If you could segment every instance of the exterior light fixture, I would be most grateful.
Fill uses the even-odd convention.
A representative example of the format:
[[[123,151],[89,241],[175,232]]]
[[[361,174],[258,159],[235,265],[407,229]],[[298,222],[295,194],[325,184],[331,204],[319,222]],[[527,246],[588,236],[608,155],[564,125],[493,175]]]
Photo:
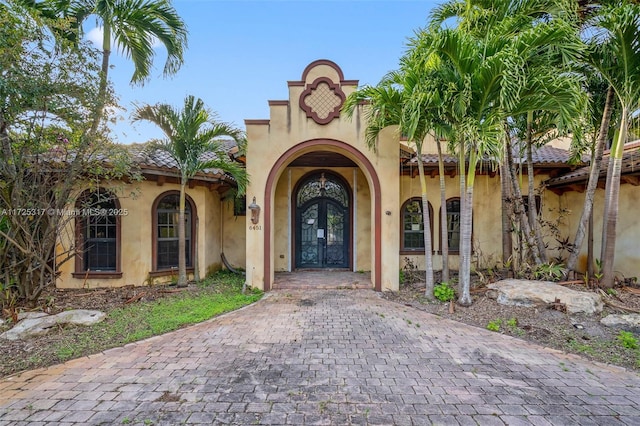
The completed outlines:
[[[258,206],[256,202],[256,198],[254,195],[252,202],[248,207],[248,208],[251,212],[251,222],[254,224],[258,224],[259,222],[260,211],[261,209],[259,205]]]

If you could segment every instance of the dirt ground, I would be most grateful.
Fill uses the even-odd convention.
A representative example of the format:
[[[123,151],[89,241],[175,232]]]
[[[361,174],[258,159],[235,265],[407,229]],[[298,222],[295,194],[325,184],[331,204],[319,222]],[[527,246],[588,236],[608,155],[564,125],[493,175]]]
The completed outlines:
[[[400,291],[395,293],[389,292],[385,294],[386,298],[447,318],[485,329],[490,322],[499,328],[498,332],[531,341],[540,345],[578,354],[596,361],[625,367],[640,372],[640,349],[624,347],[618,337],[621,330],[608,327],[601,324],[600,319],[610,314],[622,314],[640,311],[640,287],[631,282],[616,288],[609,295],[596,288],[587,288],[584,284],[574,283],[566,285],[575,290],[584,291],[596,291],[602,294],[605,304],[603,313],[593,315],[563,313],[560,306],[517,307],[501,305],[480,281],[476,278],[472,284],[473,304],[469,307],[463,307],[455,303],[429,303],[424,296],[424,281],[418,280],[412,283],[401,285]],[[635,330],[634,338],[640,342],[640,334]]]

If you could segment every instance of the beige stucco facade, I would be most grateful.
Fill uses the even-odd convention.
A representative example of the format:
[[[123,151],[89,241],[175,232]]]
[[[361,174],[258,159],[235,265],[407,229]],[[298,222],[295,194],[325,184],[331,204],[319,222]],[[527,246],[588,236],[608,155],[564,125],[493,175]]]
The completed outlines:
[[[365,145],[363,107],[358,108],[351,120],[340,114],[341,101],[357,88],[357,81],[345,80],[340,68],[332,62],[323,60],[312,63],[304,70],[301,80],[288,82],[289,96],[287,100],[270,102],[270,118],[263,120],[246,120],[248,145],[247,158],[247,170],[252,179],[247,192],[247,201],[255,199],[262,210],[259,222],[254,224],[247,215],[246,227],[247,281],[249,285],[268,290],[273,283],[275,271],[289,271],[295,269],[294,226],[294,197],[293,190],[304,175],[315,170],[340,175],[348,185],[350,223],[352,227],[348,234],[349,254],[346,270],[371,270],[372,288],[394,290],[398,288],[398,243],[399,163],[398,136],[392,128],[382,132],[376,153]],[[313,153],[330,153],[328,162],[318,162]],[[331,160],[347,158],[352,167],[341,167]],[[299,167],[295,165],[298,159],[311,158],[309,167]]]
[[[616,247],[614,272],[618,278],[625,278],[638,277],[640,273],[640,247],[638,233],[638,211],[640,211],[640,192],[637,185],[623,183],[620,187],[618,218],[616,230]],[[568,191],[559,196],[559,206],[568,211],[566,222],[566,233],[572,240],[575,235],[584,203],[585,193],[578,191]],[[598,188],[594,198],[593,221],[593,253],[594,261],[600,259],[602,230],[604,207],[604,189]],[[582,273],[587,270],[588,240],[586,236],[581,249],[577,267]]]
[[[57,286],[63,288],[81,288],[116,287],[128,285],[142,285],[170,281],[177,277],[177,271],[158,271],[153,265],[154,228],[152,207],[155,201],[165,194],[179,191],[179,184],[161,183],[144,180],[139,182],[125,184],[120,182],[105,185],[117,198],[121,212],[118,218],[120,230],[118,252],[119,267],[117,271],[105,273],[77,271],[75,258],[61,265]],[[204,186],[195,186],[187,189],[187,195],[195,206],[194,219],[198,219],[195,243],[199,257],[199,270],[201,276],[221,268],[221,247],[230,247],[229,258],[241,264],[244,262],[244,250],[241,257],[237,246],[244,246],[243,238],[237,238],[234,223],[239,222],[233,215],[233,210],[217,191]],[[66,233],[57,250],[61,253],[73,244],[70,240],[75,234],[75,230]],[[230,240],[228,245],[225,241],[225,236]],[[70,227],[76,227],[72,220]],[[73,211],[73,206],[69,206],[69,211]]]

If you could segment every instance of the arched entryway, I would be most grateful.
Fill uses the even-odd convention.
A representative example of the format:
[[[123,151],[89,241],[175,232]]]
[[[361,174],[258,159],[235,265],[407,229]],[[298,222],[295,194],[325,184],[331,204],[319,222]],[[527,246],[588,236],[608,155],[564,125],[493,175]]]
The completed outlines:
[[[310,173],[301,180],[294,193],[295,216],[293,222],[295,239],[294,248],[295,269],[316,269],[329,268],[336,269],[349,268],[350,264],[351,221],[351,192],[348,185],[340,176],[329,171],[317,171]]]
[[[371,192],[371,197],[369,206],[371,217],[371,229],[376,231],[370,233],[371,243],[371,280],[376,291],[382,291],[382,240],[380,231],[382,228],[381,185],[375,168],[368,158],[356,148],[341,141],[325,138],[308,140],[292,147],[283,153],[270,169],[265,183],[264,194],[264,215],[263,262],[262,276],[263,282],[263,288],[266,292],[271,289],[274,275],[274,251],[272,250],[274,242],[274,232],[276,225],[274,221],[274,212],[275,190],[278,180],[288,165],[294,160],[309,152],[321,150],[328,150],[337,152],[354,161],[366,178]]]

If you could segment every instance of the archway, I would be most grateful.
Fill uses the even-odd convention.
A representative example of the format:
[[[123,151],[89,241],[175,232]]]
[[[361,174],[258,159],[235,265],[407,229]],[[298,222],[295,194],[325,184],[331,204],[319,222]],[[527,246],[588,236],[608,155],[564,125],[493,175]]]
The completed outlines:
[[[373,215],[372,219],[374,232],[373,240],[372,267],[372,279],[375,291],[381,291],[381,266],[382,252],[380,231],[381,227],[381,192],[379,179],[374,167],[365,155],[353,146],[337,140],[329,139],[313,139],[301,143],[291,148],[281,155],[270,170],[265,187],[264,242],[264,291],[270,290],[273,278],[273,272],[274,256],[272,248],[273,240],[273,224],[274,216],[273,205],[276,183],[283,171],[290,162],[302,154],[316,150],[329,148],[337,151],[354,161],[362,171],[367,179],[372,194],[371,207]]]

